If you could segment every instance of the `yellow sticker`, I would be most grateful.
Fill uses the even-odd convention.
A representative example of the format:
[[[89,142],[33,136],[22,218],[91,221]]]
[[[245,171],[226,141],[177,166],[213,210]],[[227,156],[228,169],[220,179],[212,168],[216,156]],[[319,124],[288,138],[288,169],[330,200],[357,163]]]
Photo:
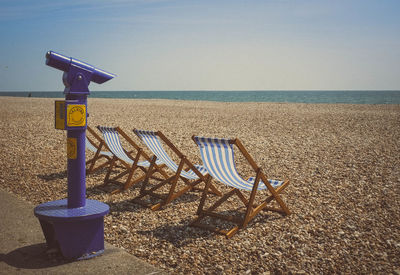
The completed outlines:
[[[77,157],[77,139],[75,138],[67,138],[67,158],[70,159],[76,159]]]
[[[85,126],[86,124],[86,106],[82,104],[76,105],[71,104],[67,106],[67,126],[72,127],[76,127]]]
[[[55,101],[55,128],[58,129],[64,130],[65,128],[65,101]]]

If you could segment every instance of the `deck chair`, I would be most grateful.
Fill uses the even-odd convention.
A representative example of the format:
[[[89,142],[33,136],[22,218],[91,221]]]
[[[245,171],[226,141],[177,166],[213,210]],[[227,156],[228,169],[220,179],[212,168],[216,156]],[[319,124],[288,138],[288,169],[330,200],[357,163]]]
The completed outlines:
[[[136,202],[148,206],[154,211],[169,203],[173,200],[181,196],[185,193],[193,189],[198,189],[197,185],[204,181],[207,173],[203,166],[194,165],[177,149],[163,133],[159,131],[155,132],[151,131],[146,131],[134,129],[134,132],[152,152],[154,156],[150,165],[154,165],[156,160],[161,160],[174,174],[156,185],[146,189],[149,178],[149,172],[143,183],[141,190],[140,195],[133,200]],[[179,160],[179,164],[175,163],[164,149],[160,141],[160,140],[169,147]],[[151,205],[142,202],[140,198],[148,195],[161,201],[155,204]],[[156,193],[161,187],[169,185],[169,190],[167,194]],[[223,195],[212,184],[210,188],[214,194]],[[184,183],[184,187],[178,187],[177,184],[180,178]]]
[[[168,175],[163,169],[164,165],[160,159],[152,165],[151,170],[149,170],[151,158],[123,131],[118,127],[112,127],[96,126],[102,134],[107,148],[112,152],[113,156],[112,160],[104,181],[104,185],[111,183],[121,184],[121,187],[112,191],[111,194],[115,194],[125,190],[142,181],[148,176],[157,180],[161,180],[168,177]],[[134,151],[129,152],[124,150],[121,144],[120,135],[136,150],[136,155],[132,155]],[[119,163],[124,168],[123,171],[112,178],[110,176],[117,163]],[[133,178],[134,173],[139,169],[143,172],[141,176]],[[161,174],[162,178],[155,177],[154,174],[157,173]],[[120,180],[126,175],[128,175],[126,180],[122,182]],[[139,160],[145,158],[144,162]]]
[[[285,215],[289,215],[290,211],[282,200],[279,195],[288,185],[290,181],[269,180],[255,162],[238,139],[224,139],[208,138],[193,136],[192,138],[199,148],[204,166],[210,174],[206,181],[206,186],[201,199],[197,212],[198,217],[189,225],[207,229],[226,236],[228,238],[232,237],[240,228],[244,228],[261,210],[270,210],[279,212]],[[240,218],[219,213],[215,210],[230,197],[236,195],[245,207],[245,214]],[[207,198],[208,188],[211,182],[211,177],[233,189],[226,193],[219,199],[205,210],[204,206]],[[235,145],[243,155],[255,172],[255,176],[245,180],[238,174],[234,160],[234,152],[233,145]],[[228,221],[236,225],[231,230],[225,230],[217,228],[201,222],[207,216],[213,218]],[[257,204],[255,199],[257,191],[266,189],[269,191],[270,195]],[[279,207],[270,207],[269,203],[275,199]],[[248,198],[243,194],[243,191],[251,191]]]
[[[113,155],[110,151],[103,151],[105,148],[104,142],[96,132],[87,125],[87,134],[85,140],[86,149],[94,153],[94,157],[86,161],[86,173],[89,174],[93,173],[101,169],[107,167],[105,166],[110,165]]]

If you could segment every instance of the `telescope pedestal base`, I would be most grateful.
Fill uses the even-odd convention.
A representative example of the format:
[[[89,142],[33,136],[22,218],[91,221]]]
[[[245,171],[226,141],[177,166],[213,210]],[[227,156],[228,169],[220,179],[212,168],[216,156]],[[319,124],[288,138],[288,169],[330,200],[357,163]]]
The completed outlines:
[[[93,200],[86,200],[86,206],[78,208],[67,208],[67,199],[54,201],[47,202],[35,207],[34,212],[35,216],[39,219],[47,244],[49,248],[59,248],[64,257],[70,259],[87,259],[101,254],[104,250],[104,217],[109,211],[109,206],[101,202]]]

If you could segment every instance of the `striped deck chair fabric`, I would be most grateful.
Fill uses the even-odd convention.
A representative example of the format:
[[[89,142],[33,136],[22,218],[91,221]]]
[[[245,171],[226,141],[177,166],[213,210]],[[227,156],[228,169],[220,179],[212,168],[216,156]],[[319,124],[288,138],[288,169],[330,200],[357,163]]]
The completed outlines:
[[[286,215],[291,213],[279,195],[289,184],[288,180],[284,181],[267,179],[262,171],[238,139],[227,139],[209,138],[194,136],[192,138],[199,148],[203,164],[212,178],[232,188],[229,192],[207,209],[203,209],[207,198],[207,187],[205,189],[197,211],[198,217],[191,225],[205,228],[224,235],[228,238],[232,237],[240,228],[244,228],[261,210],[270,210],[279,212]],[[214,210],[218,207],[230,197],[236,195],[243,203],[246,209],[245,215],[241,218],[223,215]],[[233,144],[237,147],[253,169],[256,175],[245,180],[240,176],[236,168],[234,154],[234,149]],[[222,230],[199,222],[207,216],[217,218],[229,221],[238,224],[229,230]],[[256,204],[256,193],[261,190],[268,190],[270,194],[258,204]],[[275,200],[279,206],[279,208],[269,207],[269,202]],[[241,191],[251,191],[250,195],[248,199]]]
[[[87,130],[85,138],[85,145],[86,149],[94,153],[94,156],[86,161],[86,173],[89,174],[96,172],[98,170],[110,165],[113,155],[110,151],[104,151],[104,142],[98,135],[94,130],[87,126]]]
[[[205,175],[207,175],[207,170],[202,166],[193,164],[178,150],[176,146],[171,143],[160,131],[155,132],[151,131],[133,129],[134,133],[138,136],[154,155],[156,160],[162,161],[174,174],[170,177],[156,186],[146,190],[144,183],[141,195],[138,199],[147,195],[160,198],[161,202],[151,206],[151,210],[156,210],[182,195],[188,191],[195,188],[195,186],[205,181]],[[168,154],[164,149],[161,141],[172,150],[180,160],[178,165]],[[168,184],[170,184],[168,195],[158,195],[155,191]],[[182,188],[178,188],[177,183],[180,178],[186,185]],[[212,192],[219,195],[222,194],[213,186],[211,186]]]
[[[202,137],[195,137],[195,140],[199,147],[204,166],[213,178],[225,184],[238,189],[243,190],[252,191],[256,177],[251,177],[247,180],[244,180],[238,173],[235,165],[234,156],[233,144],[227,139],[206,138]],[[275,188],[281,186],[285,181],[281,181],[268,179],[268,182]],[[258,190],[263,190],[268,188],[266,186],[261,180],[258,186]]]
[[[112,153],[113,154],[119,159],[131,165],[134,163],[134,160],[129,157],[126,153],[121,144],[120,138],[118,133],[117,128],[101,126],[99,126],[99,128],[103,135],[106,144]],[[146,160],[147,161],[141,161],[136,164],[139,166],[146,167],[150,167],[150,162]],[[155,164],[163,164],[162,160],[158,160]]]
[[[128,174],[128,179],[123,185],[123,187],[113,191],[112,194],[114,194],[127,189],[134,184],[140,182],[145,178],[147,173],[150,166],[150,159],[134,141],[129,138],[119,127],[111,127],[99,126],[97,127],[103,135],[103,138],[108,149],[112,152],[113,156],[113,160],[112,165],[109,170],[106,176],[104,184],[111,182],[118,182],[117,179],[121,178],[127,174]],[[120,138],[120,134],[135,148],[137,152],[135,158],[131,157],[123,147]],[[110,175],[113,167],[118,159],[125,167],[127,169],[112,179],[110,179]],[[164,172],[161,172],[159,165],[163,164],[161,160],[159,160],[155,163],[157,168],[151,171],[151,175],[157,171],[161,173],[165,177],[168,175]],[[137,178],[132,181],[133,174],[138,167],[145,173],[141,177]],[[142,157],[146,158],[147,160],[140,161],[138,160]]]
[[[86,149],[87,149],[93,152],[94,153],[96,153],[98,149],[99,148],[97,148],[91,143],[87,137],[86,137],[85,141]],[[113,155],[111,152],[107,151],[100,151],[99,154],[102,155],[110,157],[114,156]]]
[[[168,166],[173,172],[177,172],[179,167],[170,157],[166,152],[157,136],[157,133],[152,131],[136,130],[135,132],[152,152],[157,158],[157,160],[160,160]],[[191,170],[187,171],[182,170],[180,176],[184,177],[190,180],[196,180],[200,178],[196,173]],[[194,165],[196,169],[204,175],[207,174],[207,170],[203,166],[199,165]]]

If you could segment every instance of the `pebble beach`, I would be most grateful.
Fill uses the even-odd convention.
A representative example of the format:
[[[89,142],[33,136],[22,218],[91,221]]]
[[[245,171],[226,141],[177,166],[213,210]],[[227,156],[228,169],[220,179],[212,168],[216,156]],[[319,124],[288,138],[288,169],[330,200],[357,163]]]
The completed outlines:
[[[153,211],[131,201],[139,193],[140,183],[120,194],[110,195],[109,191],[117,186],[101,187],[107,171],[102,170],[87,176],[87,198],[109,203],[110,212],[105,218],[105,241],[124,249],[139,258],[172,274],[329,274],[333,273],[380,274],[400,274],[400,105],[267,103],[237,103],[167,100],[110,99],[88,98],[88,126],[118,126],[140,145],[139,139],[132,132],[132,128],[162,131],[194,164],[202,164],[198,148],[191,139],[192,135],[240,139],[247,150],[270,179],[290,179],[290,184],[281,197],[292,213],[285,217],[276,213],[261,211],[249,225],[230,238],[187,225],[195,218],[201,195],[199,191],[191,191],[159,210]],[[66,155],[66,132],[54,129],[54,99],[36,98],[0,97],[1,132],[0,137],[0,188],[36,205],[44,202],[67,198]],[[239,171],[244,178],[256,175],[239,155],[236,160]],[[225,211],[242,211],[240,202],[230,200]],[[268,196],[267,191],[261,191],[259,197]],[[94,156],[87,151],[87,158]],[[216,185],[223,190],[227,187]]]

